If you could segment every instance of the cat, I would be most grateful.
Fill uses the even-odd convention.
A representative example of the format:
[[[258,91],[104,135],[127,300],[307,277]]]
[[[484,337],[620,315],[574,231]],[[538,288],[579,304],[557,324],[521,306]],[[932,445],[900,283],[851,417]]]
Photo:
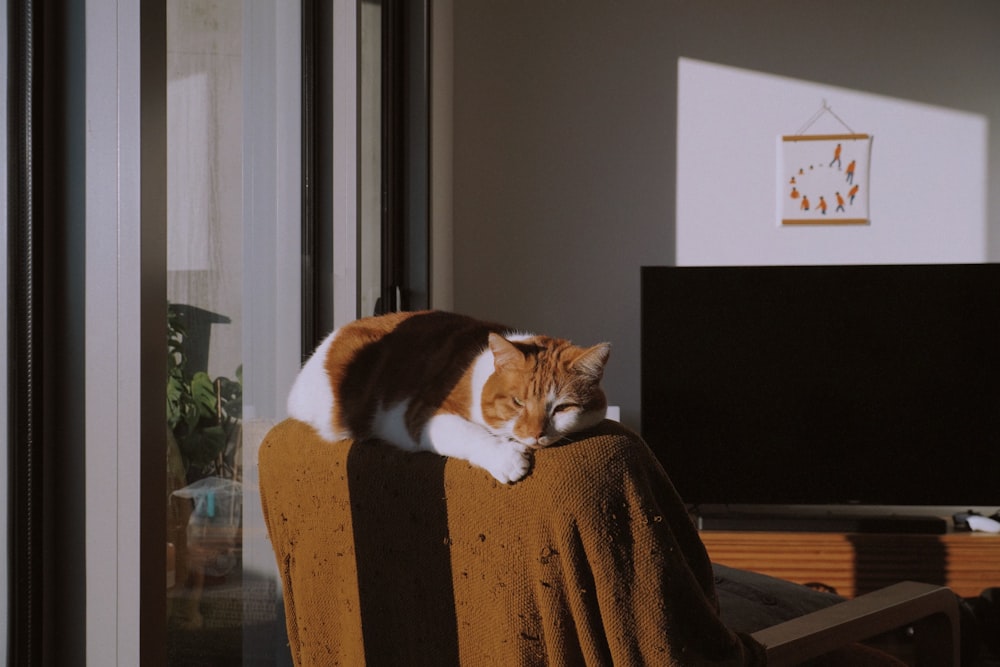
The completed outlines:
[[[427,450],[464,460],[489,472],[500,483],[514,483],[528,474],[531,450],[552,445],[566,436],[593,426],[605,418],[607,402],[600,384],[611,348],[607,342],[584,349],[562,339],[516,332],[507,327],[444,311],[422,311],[389,314],[359,319],[334,331],[320,344],[300,372],[288,397],[288,415],[311,425],[325,441],[377,438],[409,451]]]

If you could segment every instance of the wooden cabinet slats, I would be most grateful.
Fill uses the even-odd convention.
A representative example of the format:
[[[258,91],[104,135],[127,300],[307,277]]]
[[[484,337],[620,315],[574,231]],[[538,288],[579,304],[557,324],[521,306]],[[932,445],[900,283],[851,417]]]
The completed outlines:
[[[904,580],[913,580],[946,585],[963,597],[977,596],[984,588],[1000,586],[1000,536],[978,533],[950,533],[942,535],[817,533],[737,531],[701,531],[701,537],[712,560],[733,567],[750,570],[801,583],[819,582],[835,588],[840,594],[851,597]]]

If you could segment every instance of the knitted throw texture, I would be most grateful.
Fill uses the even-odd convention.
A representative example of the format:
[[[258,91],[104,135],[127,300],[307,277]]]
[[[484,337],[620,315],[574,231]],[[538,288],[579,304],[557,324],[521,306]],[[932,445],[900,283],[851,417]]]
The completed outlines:
[[[354,665],[638,665],[764,664],[761,648],[748,637],[731,633],[719,620],[711,567],[703,545],[667,475],[639,436],[608,420],[573,442],[536,451],[532,473],[514,485],[501,485],[480,468],[429,453],[408,453],[378,442],[326,444],[304,423],[287,419],[272,429],[259,450],[259,479],[265,518],[282,580],[289,642],[296,664],[305,666]]]

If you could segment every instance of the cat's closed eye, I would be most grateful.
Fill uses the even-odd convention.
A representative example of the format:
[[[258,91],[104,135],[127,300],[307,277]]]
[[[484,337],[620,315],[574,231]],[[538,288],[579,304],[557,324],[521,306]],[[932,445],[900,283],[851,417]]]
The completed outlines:
[[[581,407],[575,403],[564,403],[556,406],[552,409],[553,414],[564,412],[570,410],[578,409]]]
[[[511,396],[512,400],[514,404],[518,407],[524,407],[524,401],[519,398],[515,396]]]

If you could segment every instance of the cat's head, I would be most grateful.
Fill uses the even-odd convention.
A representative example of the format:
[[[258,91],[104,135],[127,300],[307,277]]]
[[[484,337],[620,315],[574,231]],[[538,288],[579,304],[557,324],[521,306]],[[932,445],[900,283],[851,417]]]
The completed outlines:
[[[510,340],[496,334],[489,334],[489,347],[494,359],[494,372],[484,384],[481,403],[484,419],[493,431],[532,447],[544,447],[556,442],[568,434],[588,428],[604,419],[607,405],[606,398],[600,384],[610,351],[609,343],[602,343],[589,348],[578,347],[564,340],[538,336],[522,340]]]

